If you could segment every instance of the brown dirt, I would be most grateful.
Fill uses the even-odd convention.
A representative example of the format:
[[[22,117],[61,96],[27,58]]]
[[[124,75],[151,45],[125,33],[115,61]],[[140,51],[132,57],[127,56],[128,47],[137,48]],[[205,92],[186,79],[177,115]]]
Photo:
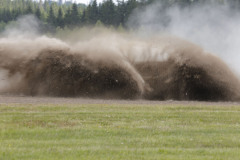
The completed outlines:
[[[240,80],[222,60],[217,57],[207,53],[197,46],[183,40],[179,40],[173,39],[171,43],[165,46],[161,41],[156,41],[154,45],[147,41],[134,46],[146,48],[133,52],[131,47],[132,41],[126,40],[126,44],[124,43],[119,46],[109,45],[104,47],[96,44],[102,42],[99,38],[93,45],[91,41],[86,43],[86,47],[81,43],[74,45],[68,45],[64,43],[56,42],[50,46],[46,45],[53,40],[48,38],[45,39],[40,39],[36,42],[31,42],[30,39],[22,39],[22,41],[7,40],[0,41],[0,93],[6,95],[14,95],[53,97],[65,97],[65,99],[72,97],[72,101],[76,101],[77,97],[97,99],[123,99],[123,101],[111,101],[107,102],[123,102],[125,100],[132,99],[134,103],[154,103],[146,100],[163,101],[169,100],[184,101],[226,101],[240,101]],[[164,45],[157,49],[157,53],[150,50],[159,46]],[[50,99],[50,103],[53,98],[45,98],[40,100]],[[165,44],[170,40],[164,39]],[[96,103],[102,102],[102,100],[98,100]],[[59,46],[66,46],[64,49]]]
[[[20,96],[0,95],[0,104],[64,104],[114,104],[121,104],[132,105],[130,104],[137,105],[188,105],[186,106],[193,105],[197,105],[218,106],[240,106],[240,102],[214,102],[194,101],[175,101],[171,100],[165,101],[158,101],[138,100],[112,100],[102,99],[74,98],[44,97],[38,97]]]

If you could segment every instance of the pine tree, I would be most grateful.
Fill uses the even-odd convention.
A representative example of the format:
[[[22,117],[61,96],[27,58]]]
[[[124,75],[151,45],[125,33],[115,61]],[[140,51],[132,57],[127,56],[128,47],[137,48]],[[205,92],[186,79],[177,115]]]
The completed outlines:
[[[120,25],[121,23],[121,26],[125,23],[126,19],[126,6],[124,0],[120,1],[118,1],[117,10],[116,11],[116,15],[117,25]]]
[[[38,19],[41,19],[41,12],[39,6],[36,10],[35,14]]]
[[[97,2],[96,0],[95,0],[93,1],[91,2],[93,3],[90,3],[87,9],[87,15],[88,23],[91,24],[95,24],[97,21],[99,17]]]
[[[68,8],[64,18],[64,24],[68,26],[72,25],[71,24],[71,10],[72,9]]]
[[[71,15],[71,24],[74,25],[78,25],[80,21],[78,10],[77,4],[75,2],[72,6]]]
[[[115,5],[112,0],[108,0],[104,2],[103,3],[100,7],[100,19],[104,24],[109,25],[115,25],[116,23],[115,16],[116,18]]]
[[[57,19],[56,20],[57,26],[61,27],[59,28],[64,28],[64,23],[63,16],[63,12],[61,7],[59,7],[58,12]]]
[[[137,0],[128,0],[126,4],[126,16],[129,17],[129,16],[136,7],[137,9],[138,4]]]
[[[48,23],[54,26],[55,24],[55,20],[56,20],[53,9],[53,8],[52,4],[50,7],[49,14],[47,20]]]
[[[84,9],[82,14],[81,17],[80,22],[81,20],[82,25],[85,25],[87,21],[86,10]]]

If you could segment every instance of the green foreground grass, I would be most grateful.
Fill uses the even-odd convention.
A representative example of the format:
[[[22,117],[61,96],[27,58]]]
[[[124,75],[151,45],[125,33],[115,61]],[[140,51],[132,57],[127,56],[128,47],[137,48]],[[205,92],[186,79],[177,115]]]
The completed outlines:
[[[199,106],[159,105],[55,105],[34,105],[12,104],[6,105],[2,104],[0,107],[0,160],[45,159],[54,159],[58,160],[63,159],[69,160],[73,159],[90,160],[126,160],[131,159],[140,160],[177,159],[175,160],[200,159],[198,160],[209,159],[218,160],[236,159],[240,159],[240,106],[225,107],[219,106]]]

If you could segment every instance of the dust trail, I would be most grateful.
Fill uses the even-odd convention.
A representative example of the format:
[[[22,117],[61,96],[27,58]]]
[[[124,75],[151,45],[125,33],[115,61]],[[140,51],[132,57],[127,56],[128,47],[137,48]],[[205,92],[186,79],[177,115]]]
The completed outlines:
[[[145,80],[147,84],[149,84],[153,91],[145,93],[145,98],[150,99],[164,100],[168,99],[183,100],[194,100],[227,101],[234,101],[239,100],[240,94],[240,86],[239,80],[222,60],[215,56],[208,53],[205,53],[202,49],[195,45],[185,41],[177,39],[170,39],[172,38],[164,40],[170,42],[169,46],[165,48],[164,52],[168,53],[168,59],[161,61],[151,60],[147,62],[140,62],[135,65]]]
[[[175,38],[163,37],[144,39],[129,35],[122,35],[113,32],[105,33],[86,40],[73,43],[68,43],[54,38],[42,37],[28,38],[21,37],[15,38],[9,37],[0,39],[0,72],[1,80],[0,90],[2,94],[19,94],[36,96],[41,95],[47,96],[76,97],[80,97],[130,99],[134,99],[138,98],[164,100],[168,99],[187,100],[233,101],[239,100],[240,96],[240,85],[239,80],[222,60],[215,56],[204,52],[201,48],[189,42]]]
[[[164,2],[163,4],[162,1],[156,1],[149,5],[134,12],[129,19],[128,24],[130,28],[135,31],[139,34],[143,36],[156,35],[160,34],[163,35],[171,35],[183,38],[200,46],[209,52],[219,57],[225,61],[231,69],[233,69],[238,75],[240,78],[240,67],[239,63],[240,57],[239,55],[240,47],[239,43],[240,39],[239,35],[240,33],[240,20],[239,18],[240,14],[239,9],[235,10],[231,3],[236,1],[229,1],[225,0],[221,1],[217,0],[210,0],[206,1],[202,0],[203,1],[198,1],[193,5],[186,7],[182,7],[178,5],[164,6]],[[139,30],[135,29],[139,27]]]
[[[184,40],[174,37],[157,35],[145,37],[137,35],[133,33],[119,33],[111,30],[95,28],[91,29],[85,28],[83,32],[80,30],[74,30],[68,38],[69,32],[62,39],[45,36],[38,36],[37,31],[28,32],[32,27],[24,25],[29,24],[38,24],[32,17],[21,18],[18,22],[19,24],[17,29],[10,28],[0,39],[0,94],[15,94],[37,96],[81,97],[101,98],[110,99],[146,99],[165,100],[169,99],[182,100],[234,101],[240,100],[240,81],[224,62],[219,58],[206,52],[196,45]]]
[[[10,87],[3,87],[1,91],[5,92],[30,95],[66,96],[84,96],[91,97],[114,98],[138,98],[143,92],[143,87],[144,81],[138,74],[132,65],[125,59],[119,55],[102,47],[103,51],[100,51],[101,47],[95,50],[91,50],[91,45],[88,45],[86,49],[89,48],[91,52],[85,50],[83,45],[80,49],[79,46],[72,46],[58,40],[44,37],[41,37],[34,40],[24,39],[19,40],[7,39],[0,40],[1,51],[0,52],[0,67],[7,72],[5,79],[10,82],[15,82],[12,80],[18,75],[18,81],[12,84],[6,85]]]

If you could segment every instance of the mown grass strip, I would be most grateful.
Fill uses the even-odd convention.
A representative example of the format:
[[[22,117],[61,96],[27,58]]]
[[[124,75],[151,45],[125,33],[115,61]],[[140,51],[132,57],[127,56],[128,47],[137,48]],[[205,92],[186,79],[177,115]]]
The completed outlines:
[[[0,109],[0,160],[23,159],[92,159],[101,160],[112,159],[116,160],[137,159],[177,159],[175,160],[184,159],[239,159],[240,155],[240,106],[224,107],[226,106],[200,106],[164,105],[97,105],[34,105],[12,104],[7,105],[1,104]]]

